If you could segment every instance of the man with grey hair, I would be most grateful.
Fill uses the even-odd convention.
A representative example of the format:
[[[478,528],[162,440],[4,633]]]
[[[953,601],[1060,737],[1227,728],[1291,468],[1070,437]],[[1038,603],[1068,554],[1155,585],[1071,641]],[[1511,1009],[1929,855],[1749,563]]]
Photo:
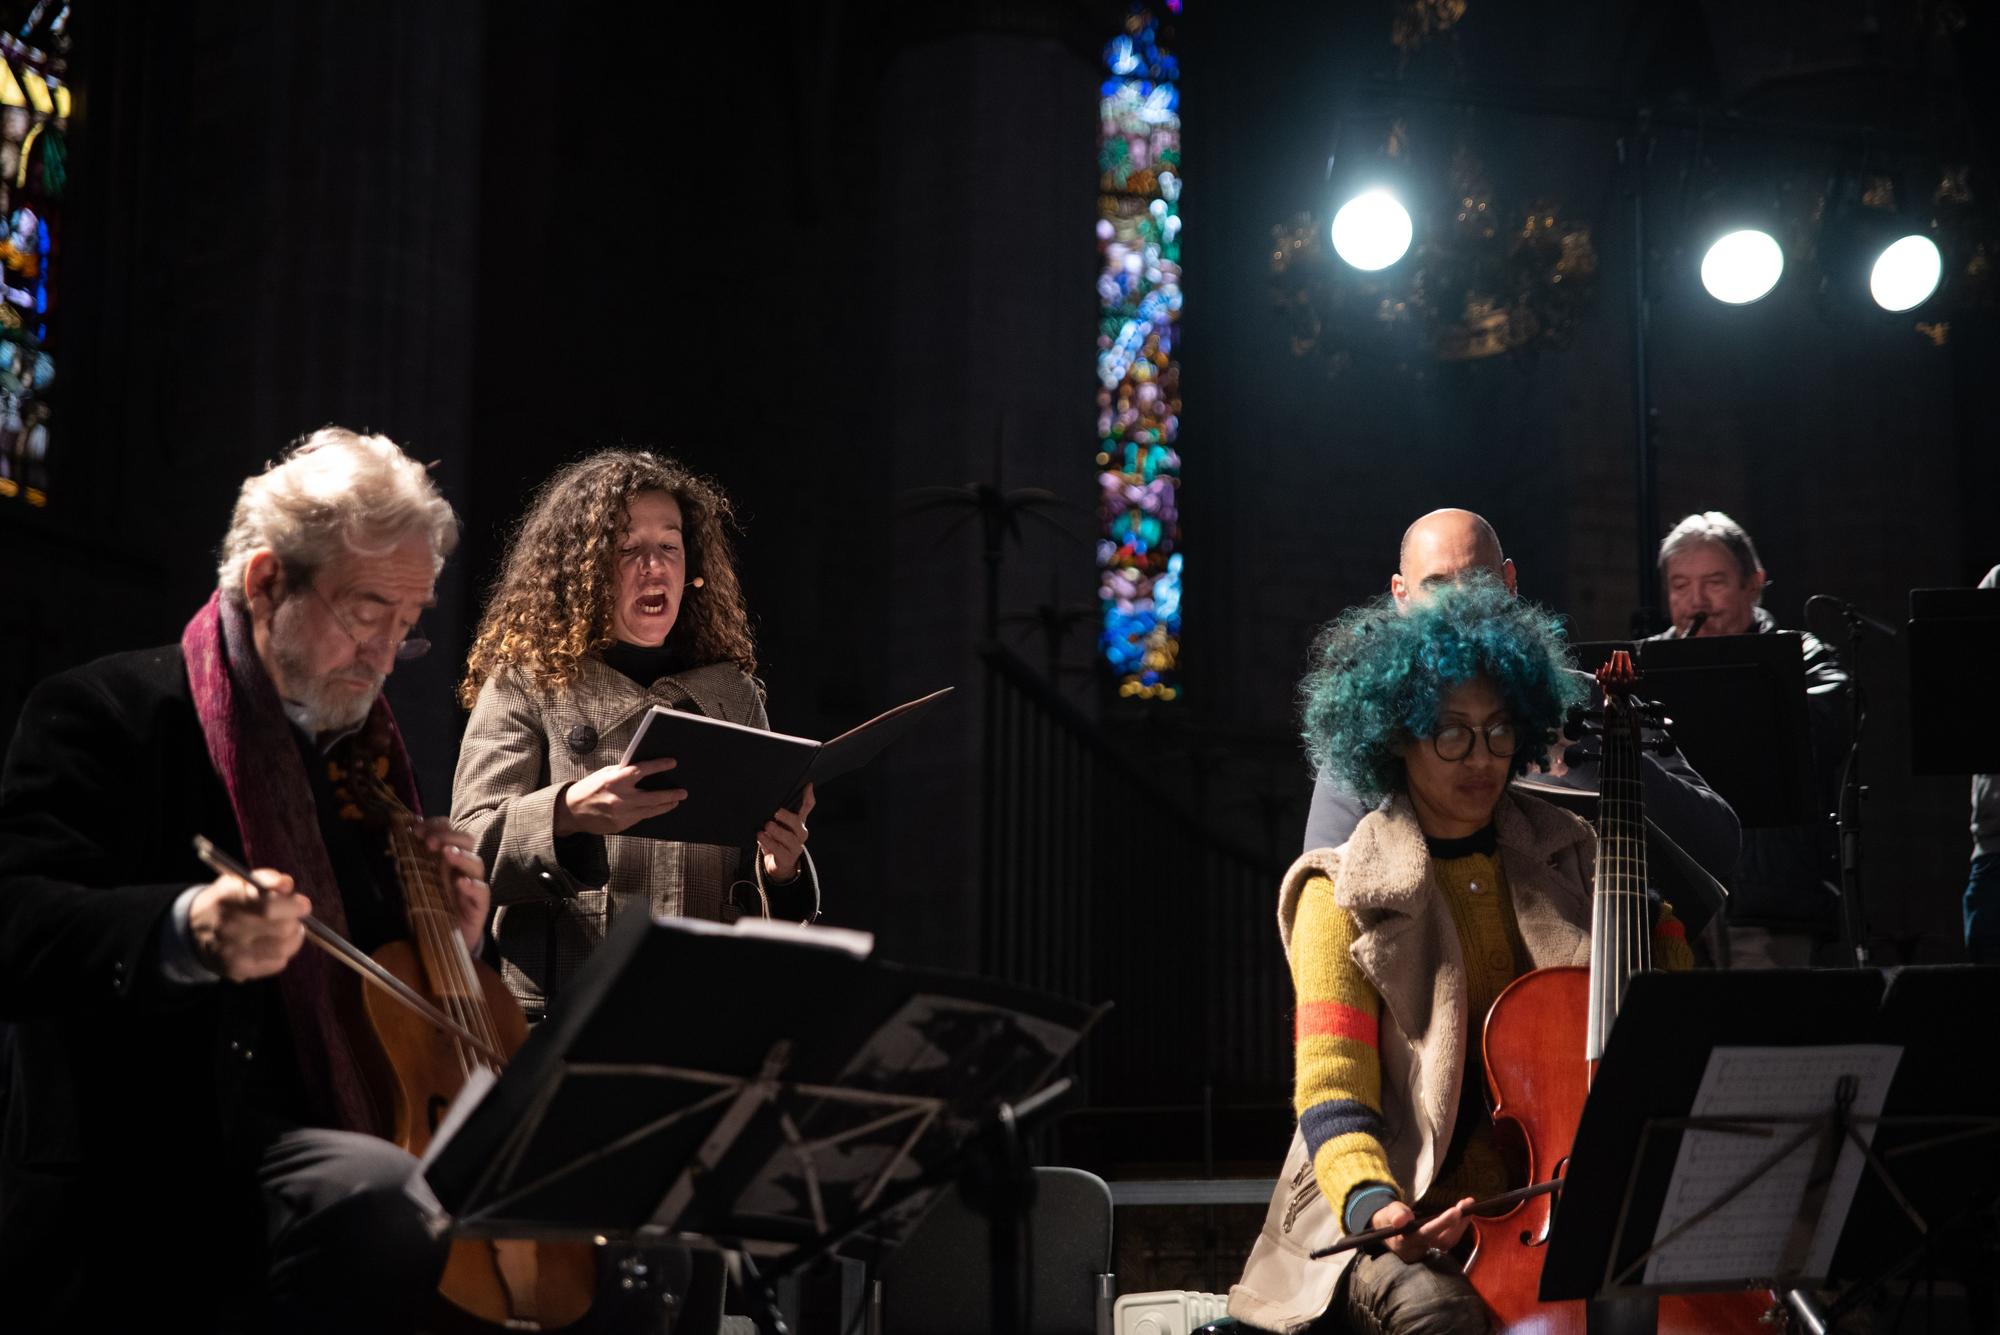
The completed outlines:
[[[1410,524],[1400,544],[1398,566],[1388,585],[1400,608],[1426,599],[1434,589],[1481,570],[1499,579],[1510,592],[1517,591],[1516,565],[1504,555],[1498,535],[1489,522],[1472,511],[1447,508],[1428,513]],[[1734,813],[1677,751],[1663,754],[1643,752],[1642,773],[1649,815],[1653,823],[1713,877],[1725,880],[1736,859],[1738,826]],[[1320,773],[1315,784],[1304,843],[1305,850],[1338,847],[1346,841],[1367,811],[1363,803],[1327,773]],[[1596,778],[1594,761],[1571,768],[1560,755],[1552,758],[1550,784],[1595,792]]]
[[[385,438],[326,428],[241,487],[212,595],[174,645],[113,656],[47,679],[29,697],[0,776],[0,1017],[16,1023],[18,1050],[0,1163],[0,1285],[13,1318],[36,1330],[86,1311],[104,1328],[154,1328],[164,1311],[188,1327],[332,1332],[409,1330],[432,1298],[445,1255],[414,1159],[381,1137],[388,1129],[353,1020],[352,980],[316,951],[300,951],[309,913],[369,952],[406,933],[400,887],[384,846],[336,785],[364,766],[415,806],[414,782],[380,688],[396,663],[423,651],[417,627],[458,524],[422,466]],[[419,828],[455,901],[462,939],[479,944],[489,895],[470,842],[438,819]],[[256,869],[256,884],[205,871],[190,845],[199,833]]]
[[[1803,826],[1744,829],[1725,922],[1729,967],[1797,967],[1811,964],[1836,931],[1839,889],[1833,879],[1836,848],[1832,822],[1822,819]],[[1777,633],[1778,623],[1760,603],[1768,579],[1750,535],[1725,512],[1709,511],[1687,515],[1662,539],[1657,560],[1672,625],[1654,639]],[[1831,648],[1807,632],[1802,637],[1815,795],[1829,812],[1838,804],[1839,772],[1847,751],[1846,698],[1848,676]]]
[[[1776,625],[1760,607],[1766,575],[1749,534],[1724,512],[1710,511],[1687,515],[1663,539],[1656,559],[1668,600],[1671,629],[1658,638],[1683,638],[1695,633],[1710,636],[1754,633],[1767,624]]]

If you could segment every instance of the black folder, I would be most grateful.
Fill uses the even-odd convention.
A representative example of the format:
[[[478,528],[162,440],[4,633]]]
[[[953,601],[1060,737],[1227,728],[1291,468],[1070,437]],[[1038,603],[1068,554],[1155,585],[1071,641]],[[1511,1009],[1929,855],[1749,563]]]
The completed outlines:
[[[626,833],[674,841],[746,847],[781,805],[795,810],[806,784],[824,782],[866,764],[903,735],[954,688],[948,687],[895,707],[825,743],[655,705],[647,712],[621,758],[621,765],[672,756],[677,766],[640,783],[646,789],[686,788],[689,797],[675,809],[632,826]]]

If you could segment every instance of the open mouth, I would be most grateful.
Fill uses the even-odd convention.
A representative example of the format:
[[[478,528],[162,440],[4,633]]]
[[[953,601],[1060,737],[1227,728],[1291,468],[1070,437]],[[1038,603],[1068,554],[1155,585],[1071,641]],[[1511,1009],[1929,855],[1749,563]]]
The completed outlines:
[[[664,615],[667,609],[667,595],[663,592],[651,594],[643,594],[636,600],[636,605],[641,615],[650,616]]]

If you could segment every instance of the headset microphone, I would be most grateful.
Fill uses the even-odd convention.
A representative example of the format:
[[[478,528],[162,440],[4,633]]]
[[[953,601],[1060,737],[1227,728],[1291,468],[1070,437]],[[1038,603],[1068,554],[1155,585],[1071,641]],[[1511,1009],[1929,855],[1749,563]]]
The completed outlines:
[[[702,577],[698,576],[684,584],[684,588],[700,588],[704,587],[705,582]]]

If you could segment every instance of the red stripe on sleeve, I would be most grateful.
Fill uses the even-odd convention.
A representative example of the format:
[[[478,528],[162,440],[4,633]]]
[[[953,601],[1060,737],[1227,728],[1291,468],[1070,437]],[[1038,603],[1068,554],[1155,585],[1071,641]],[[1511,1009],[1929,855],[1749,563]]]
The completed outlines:
[[[1301,1041],[1308,1037],[1329,1035],[1357,1040],[1372,1048],[1378,1046],[1378,1022],[1375,1016],[1351,1006],[1335,1001],[1321,1001],[1301,1004],[1297,1010],[1296,1038]]]

